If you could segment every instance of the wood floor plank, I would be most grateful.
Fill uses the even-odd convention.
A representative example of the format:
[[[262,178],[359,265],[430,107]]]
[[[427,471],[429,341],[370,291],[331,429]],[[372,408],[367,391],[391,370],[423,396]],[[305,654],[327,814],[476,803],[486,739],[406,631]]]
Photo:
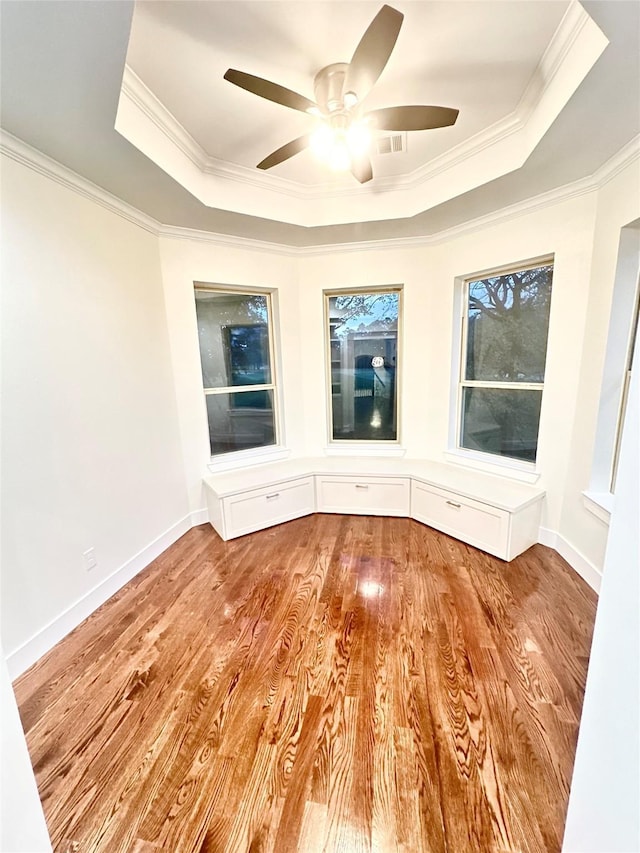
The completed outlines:
[[[208,526],[194,528],[17,680],[15,688],[55,853],[336,853],[556,853],[560,850],[595,611],[595,595],[555,552],[537,545],[509,565],[408,519],[314,515],[224,544]]]

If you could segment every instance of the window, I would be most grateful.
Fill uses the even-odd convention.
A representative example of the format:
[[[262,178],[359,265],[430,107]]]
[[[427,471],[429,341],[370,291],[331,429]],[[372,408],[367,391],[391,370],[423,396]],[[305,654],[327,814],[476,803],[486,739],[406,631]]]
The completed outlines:
[[[636,302],[634,308],[631,332],[622,384],[620,407],[617,421],[612,466],[610,492],[614,494],[617,476],[623,425],[625,421],[633,365],[633,361],[640,320],[640,289],[637,288]]]
[[[330,385],[329,403],[330,407],[331,441],[398,441],[397,397],[398,337],[401,292],[399,288],[385,288],[365,291],[339,291],[325,292],[325,303]]]
[[[247,292],[197,285],[195,291],[195,298],[202,373],[208,420],[211,455],[275,445],[277,441],[277,420],[275,413],[276,386],[274,376],[270,317],[271,311],[270,293]]]
[[[458,446],[465,449],[532,463],[536,458],[542,392],[544,380],[553,269],[551,261],[541,264],[507,272],[497,272],[481,279],[469,279],[464,282],[461,373],[459,387]]]
[[[612,298],[605,358],[601,383],[598,416],[589,489],[585,493],[587,498],[608,512],[611,508],[617,472],[619,447],[631,374],[634,342],[638,332],[638,314],[640,310],[640,218],[621,228]]]

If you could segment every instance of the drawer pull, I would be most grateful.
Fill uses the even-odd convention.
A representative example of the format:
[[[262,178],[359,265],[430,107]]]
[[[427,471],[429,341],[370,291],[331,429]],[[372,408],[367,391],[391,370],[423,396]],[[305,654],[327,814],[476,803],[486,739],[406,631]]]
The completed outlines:
[[[356,484],[356,489],[359,489],[366,490],[370,487],[368,485]]]
[[[448,500],[446,501],[447,505],[451,506],[457,509],[461,508],[461,504],[450,501]]]
[[[266,495],[266,500],[271,500],[279,497],[279,493],[274,493]]]

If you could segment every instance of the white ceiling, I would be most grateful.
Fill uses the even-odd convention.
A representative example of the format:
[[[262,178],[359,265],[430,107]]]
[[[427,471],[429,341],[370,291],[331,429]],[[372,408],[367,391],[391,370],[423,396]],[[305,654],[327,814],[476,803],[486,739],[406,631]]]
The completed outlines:
[[[320,66],[335,59],[346,59],[379,5],[359,2],[330,4],[297,2],[291,6],[308,11],[309,26],[303,29],[304,48],[296,38],[286,45],[287,34],[299,32],[300,22],[282,27],[273,11],[291,4],[231,2],[168,3],[145,0],[140,19],[161,30],[163,17],[175,13],[183,23],[152,39],[137,59],[138,17],[130,0],[64,0],[2,1],[0,115],[3,129],[160,222],[174,226],[272,241],[294,247],[432,234],[591,175],[640,133],[640,3],[614,0],[587,0],[582,4],[610,43],[523,164],[509,173],[439,203],[412,216],[391,214],[374,222],[366,214],[351,223],[312,228],[276,220],[270,213],[240,212],[204,204],[114,129],[130,37],[132,33],[130,60],[150,88],[156,87],[170,108],[202,147],[214,148],[212,155],[254,176],[254,162],[273,146],[282,120],[288,123],[276,146],[297,133],[288,122],[306,118],[220,81],[220,72],[230,65],[258,73],[310,95],[310,79]],[[492,118],[512,104],[535,58],[562,15],[565,3],[474,0],[470,3],[451,1],[443,3],[404,2],[405,21],[398,45],[379,83],[376,97],[409,100],[437,102],[438,91],[454,106],[481,117],[471,90]],[[464,56],[440,50],[460,31],[467,32],[467,14],[474,16],[478,42],[493,37],[497,6],[513,17],[507,26],[517,27],[520,13],[534,30],[529,59],[522,61],[519,40],[503,35],[500,52]],[[180,95],[182,65],[191,65],[201,63],[200,87],[225,88],[199,109],[195,98]],[[426,33],[431,35],[430,16],[439,22],[439,36],[425,49],[401,50],[403,40],[418,38],[410,21],[414,7],[427,17]],[[427,91],[407,91],[402,66],[425,60]],[[200,15],[206,10],[220,25],[194,28],[193,9]],[[425,146],[433,153],[448,129],[426,133]],[[145,50],[162,59],[157,80],[146,67]],[[247,136],[226,111],[241,112]],[[176,58],[163,39],[180,44],[180,55]],[[332,33],[338,9],[341,22],[340,34]],[[272,39],[280,40],[276,56],[269,47]],[[205,48],[211,39],[218,39],[216,52]],[[237,103],[253,104],[250,115]],[[222,21],[217,17],[221,7],[228,7]],[[254,107],[263,116],[254,125]]]
[[[362,34],[383,4],[379,2],[184,2],[136,3],[126,63],[209,156],[225,163],[253,167],[273,150],[308,131],[315,124],[310,116],[272,103],[233,86],[222,78],[229,66],[269,79],[313,99],[313,77],[322,67],[334,62],[349,61]],[[460,108],[459,119],[454,127],[409,134],[406,154],[375,156],[375,176],[407,174],[483,130],[515,110],[567,8],[568,0],[494,2],[396,2],[391,4],[406,16],[389,62],[366,102],[367,110],[402,104],[430,104]],[[329,181],[352,185],[354,178],[333,174],[317,163],[309,150],[276,167],[275,174],[301,184],[316,185]]]

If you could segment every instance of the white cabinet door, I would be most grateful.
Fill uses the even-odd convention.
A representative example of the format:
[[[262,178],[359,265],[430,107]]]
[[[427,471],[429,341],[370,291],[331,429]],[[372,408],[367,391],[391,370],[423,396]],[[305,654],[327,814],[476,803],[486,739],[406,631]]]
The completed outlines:
[[[433,486],[413,481],[411,496],[411,517],[501,558],[507,560],[510,516],[508,512]]]
[[[358,478],[353,476],[327,475],[316,476],[317,508],[318,512],[399,516],[408,516],[410,501],[410,478],[369,477]]]
[[[314,482],[312,477],[306,477],[255,490],[248,490],[242,493],[224,498],[223,505],[225,528],[225,540],[233,538],[280,523],[313,513],[315,509]]]

